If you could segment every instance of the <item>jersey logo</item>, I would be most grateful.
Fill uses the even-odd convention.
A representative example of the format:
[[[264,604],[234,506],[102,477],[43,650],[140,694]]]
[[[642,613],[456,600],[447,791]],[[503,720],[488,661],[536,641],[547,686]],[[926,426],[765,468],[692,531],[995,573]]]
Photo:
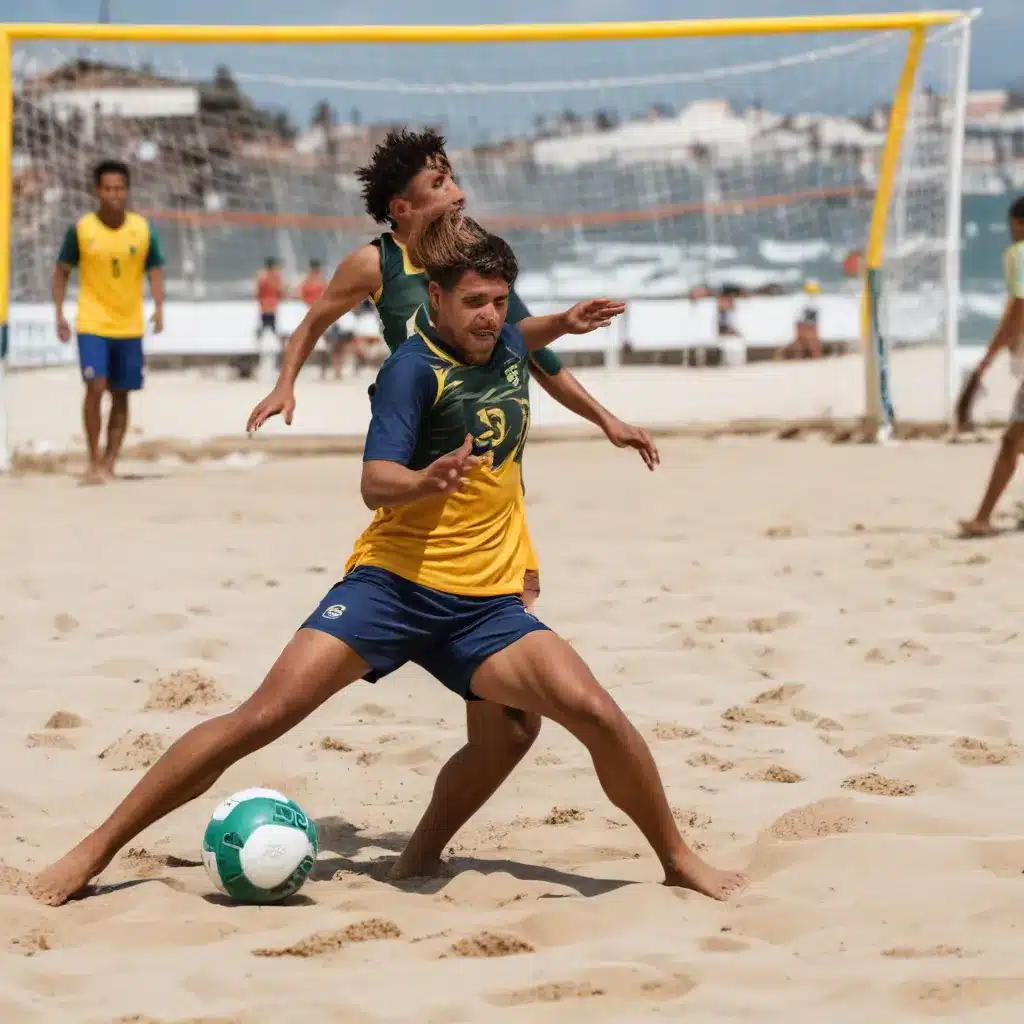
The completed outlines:
[[[322,614],[322,618],[332,620],[340,618],[346,612],[346,605],[336,604],[329,606]]]
[[[521,382],[519,366],[515,361],[506,365],[504,372],[506,379],[513,388],[518,388]]]
[[[133,245],[134,246],[130,246],[129,251],[130,255],[134,257],[136,254],[137,250],[135,246]]]

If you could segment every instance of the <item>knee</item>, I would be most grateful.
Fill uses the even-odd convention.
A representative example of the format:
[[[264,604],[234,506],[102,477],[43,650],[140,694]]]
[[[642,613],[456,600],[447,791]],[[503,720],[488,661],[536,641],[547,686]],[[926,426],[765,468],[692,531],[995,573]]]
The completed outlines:
[[[112,411],[119,413],[123,413],[127,411],[128,405],[128,392],[121,390],[113,390],[111,394]]]
[[[616,731],[620,728],[625,720],[622,711],[607,692],[598,687],[574,695],[566,701],[563,713],[568,720],[572,722],[575,729],[584,731],[605,733]]]
[[[507,709],[506,715],[509,725],[507,730],[509,745],[520,754],[524,754],[532,747],[540,732],[543,718],[537,714]]]
[[[285,709],[272,702],[261,701],[257,703],[246,702],[227,715],[229,742],[242,754],[256,750],[269,743],[285,732],[290,725]]]

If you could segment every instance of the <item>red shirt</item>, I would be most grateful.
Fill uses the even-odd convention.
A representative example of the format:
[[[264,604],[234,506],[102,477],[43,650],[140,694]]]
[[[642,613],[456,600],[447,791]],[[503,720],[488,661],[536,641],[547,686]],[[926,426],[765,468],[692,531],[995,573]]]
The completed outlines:
[[[322,296],[326,286],[326,280],[321,272],[311,272],[302,282],[300,286],[300,296],[303,302],[309,307]]]
[[[261,313],[269,314],[276,312],[283,297],[284,287],[279,271],[265,271],[258,276],[256,291],[256,295]]]

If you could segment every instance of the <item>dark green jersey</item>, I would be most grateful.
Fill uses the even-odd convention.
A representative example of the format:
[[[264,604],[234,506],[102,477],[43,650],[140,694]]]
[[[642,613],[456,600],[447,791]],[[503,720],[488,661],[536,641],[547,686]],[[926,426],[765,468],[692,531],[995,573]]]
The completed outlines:
[[[379,249],[382,285],[373,298],[382,324],[384,341],[392,353],[404,342],[411,332],[410,320],[421,305],[429,305],[427,276],[423,270],[414,266],[404,245],[395,239],[391,232],[385,232],[372,243]],[[531,361],[549,376],[557,374],[563,366],[555,353],[548,348],[543,348],[531,354]],[[506,319],[509,324],[517,324],[531,315],[528,309],[513,289],[510,294]]]

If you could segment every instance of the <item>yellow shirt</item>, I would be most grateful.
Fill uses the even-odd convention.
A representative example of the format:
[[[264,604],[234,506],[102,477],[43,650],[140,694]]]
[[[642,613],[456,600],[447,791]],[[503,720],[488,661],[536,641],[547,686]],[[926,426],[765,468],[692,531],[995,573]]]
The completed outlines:
[[[487,458],[467,476],[462,491],[423,498],[400,507],[379,509],[355,546],[345,572],[361,565],[376,566],[423,586],[451,594],[467,596],[492,596],[522,593],[529,552],[524,536],[524,504],[521,471],[522,452],[529,426],[529,357],[520,331],[506,323],[487,365],[465,365],[439,339],[421,307],[415,318],[414,334],[383,364],[371,397],[372,416],[364,451],[364,461],[390,461],[418,471],[462,444],[467,432],[473,436],[473,454]]]
[[[158,235],[141,215],[129,212],[120,228],[108,228],[95,213],[89,213],[68,229],[57,262],[79,269],[79,286],[77,332],[116,339],[141,337],[144,332],[143,281],[147,271],[164,265]]]
[[[1004,275],[1008,296],[1017,299],[1024,299],[1024,241],[1013,244],[1006,249],[1004,255]]]

